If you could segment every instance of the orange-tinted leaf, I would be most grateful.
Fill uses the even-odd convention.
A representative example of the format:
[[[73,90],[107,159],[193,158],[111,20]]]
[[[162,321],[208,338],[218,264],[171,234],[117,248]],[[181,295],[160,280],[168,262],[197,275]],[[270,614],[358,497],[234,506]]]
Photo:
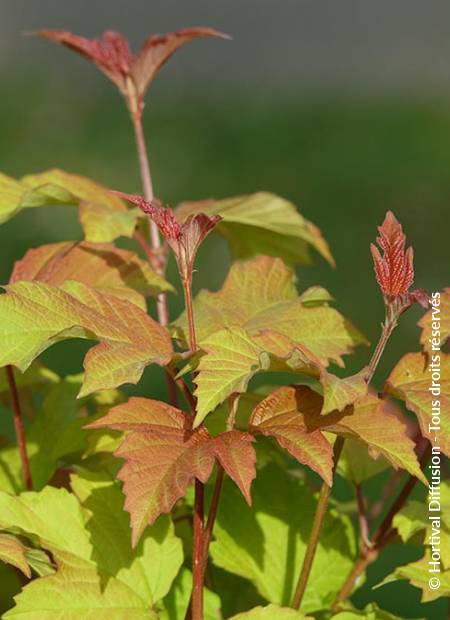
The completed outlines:
[[[146,525],[153,523],[159,515],[170,511],[177,500],[184,496],[188,485],[196,478],[204,482],[209,478],[214,462],[213,444],[207,431],[204,427],[191,431],[192,418],[185,413],[162,402],[141,398],[131,398],[128,402],[115,407],[103,418],[91,424],[88,428],[107,428],[126,432],[125,439],[115,454],[126,461],[118,476],[124,483],[125,507],[130,514],[133,533],[133,545],[136,545]]]
[[[332,449],[330,444],[318,429],[313,426],[309,429],[310,415],[320,415],[320,410],[304,408],[302,400],[298,397],[303,393],[299,389],[293,386],[289,386],[278,389],[258,404],[251,415],[250,422],[250,428],[255,432],[275,438],[281,447],[289,451],[291,455],[301,463],[308,465],[322,477],[329,486],[332,482],[332,468],[333,464]]]
[[[219,435],[212,440],[215,455],[226,472],[239,488],[244,496],[248,504],[251,505],[251,497],[250,490],[252,482],[256,476],[256,455],[252,443],[254,439],[249,433],[241,432],[236,430],[232,430]]]
[[[440,365],[434,368],[439,371],[435,378],[439,386],[439,393],[435,390],[434,395],[430,390],[433,378],[429,368],[430,359],[426,354],[412,353],[403,356],[389,376],[386,385],[386,392],[403,400],[408,408],[415,413],[418,419],[422,433],[425,437],[429,438],[432,444],[439,445],[442,451],[450,457],[450,354],[440,353]],[[436,406],[433,411],[433,401],[437,401]],[[439,415],[433,419],[433,415],[436,411]]]
[[[374,458],[380,453],[396,468],[403,468],[423,481],[426,480],[420,469],[414,449],[415,444],[408,436],[406,424],[386,402],[371,395],[361,398],[352,406],[348,407],[342,412],[333,412],[327,415],[322,415],[323,398],[307,386],[293,386],[281,388],[268,397],[257,406],[251,419],[252,426],[260,432],[265,420],[270,424],[274,416],[280,416],[279,426],[293,427],[295,432],[293,436],[298,438],[302,449],[304,444],[300,434],[317,432],[321,434],[325,431],[356,439],[365,443]],[[319,463],[324,462],[323,472],[327,471],[327,456],[319,452],[317,458]],[[282,445],[298,458],[288,445]],[[312,460],[306,464],[318,471],[317,466],[313,468]],[[278,421],[276,431],[278,432]]]
[[[78,281],[104,292],[130,300],[145,308],[143,296],[154,295],[172,289],[169,284],[152,270],[147,261],[143,261],[133,252],[120,249],[110,244],[62,242],[54,244],[43,245],[38,248],[29,250],[21,260],[15,263],[10,282],[12,283],[23,280],[36,281],[58,286],[69,280]]]

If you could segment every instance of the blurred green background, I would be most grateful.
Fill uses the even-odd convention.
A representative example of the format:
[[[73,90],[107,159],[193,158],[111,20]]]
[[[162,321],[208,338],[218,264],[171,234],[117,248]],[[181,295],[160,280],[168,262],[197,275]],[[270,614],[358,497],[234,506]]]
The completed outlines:
[[[253,42],[259,41],[260,53],[288,36],[281,26],[270,41],[259,35],[272,13],[292,34],[289,47],[296,60],[313,75],[318,58],[296,55],[296,36],[288,14],[280,16],[276,2],[263,2],[266,12],[241,20],[221,3],[220,20],[213,21],[210,9],[196,7],[197,23],[225,28],[235,23],[254,40],[248,47],[254,65],[227,50],[231,43],[210,41],[198,43],[202,51],[191,57],[196,67],[174,59],[151,90],[144,116],[155,190],[163,201],[173,205],[183,200],[231,196],[266,189],[292,200],[306,217],[320,227],[336,258],[337,270],[332,270],[317,255],[312,266],[298,269],[299,288],[322,283],[336,299],[336,306],[358,326],[372,342],[377,339],[384,310],[373,272],[369,248],[387,209],[392,209],[403,225],[415,252],[416,286],[434,290],[449,284],[448,234],[450,218],[450,102],[442,74],[436,75],[433,87],[421,86],[422,73],[411,83],[385,87],[367,60],[369,76],[363,88],[357,71],[354,85],[322,75],[306,87],[293,69],[280,64],[281,80],[274,68],[267,67],[267,85],[262,77],[252,83],[252,73],[264,77]],[[56,47],[40,57],[42,42],[17,38],[8,49],[9,60],[0,65],[2,92],[0,99],[0,163],[2,172],[15,176],[55,167],[89,176],[105,185],[129,192],[139,192],[140,186],[132,130],[123,105],[114,88],[83,61]],[[82,238],[75,208],[66,207],[25,211],[0,229],[0,280],[7,283],[12,265],[29,248],[53,241]],[[446,601],[420,606],[419,591],[403,583],[389,585],[372,593],[367,585],[353,599],[360,606],[373,599],[405,618],[447,618]],[[219,287],[229,266],[227,244],[212,235],[200,252],[194,289]],[[379,386],[403,352],[418,350],[418,308],[406,314],[390,343],[376,378]],[[85,343],[70,342],[58,345],[44,355],[46,363],[64,373],[79,372]],[[30,19],[32,27],[61,25],[75,30],[81,20],[68,17],[59,3],[45,2],[47,21]],[[388,573],[390,567],[417,557],[395,549],[369,570],[369,584]],[[94,2],[96,25],[121,27],[117,9],[111,21],[110,3]],[[140,392],[164,393],[161,373],[148,371]],[[20,28],[8,32],[9,41],[30,25],[12,2],[6,4]],[[208,69],[208,51],[214,48],[227,72],[221,76]],[[180,24],[175,2],[157,23],[169,28],[172,10],[175,27],[193,24],[193,19]],[[347,364],[352,372],[367,363],[369,350],[360,350]],[[330,54],[336,54],[347,33],[343,28],[335,37]],[[384,54],[382,43],[371,37],[372,54]],[[170,298],[172,317],[180,310],[180,298]],[[382,57],[379,64],[382,78],[390,69]],[[138,2],[140,26],[143,9],[151,16],[151,9]],[[246,40],[241,38],[237,44],[242,56],[246,51]],[[179,77],[183,66],[192,80]],[[364,57],[359,71],[364,75]],[[401,64],[396,75],[403,76]]]

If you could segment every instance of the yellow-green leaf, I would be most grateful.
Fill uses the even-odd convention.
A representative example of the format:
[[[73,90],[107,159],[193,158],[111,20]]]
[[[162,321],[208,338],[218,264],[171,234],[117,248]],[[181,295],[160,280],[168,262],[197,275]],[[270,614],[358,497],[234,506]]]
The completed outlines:
[[[20,542],[17,538],[11,535],[0,533],[0,560],[17,568],[29,578],[31,578],[31,571],[26,557],[27,547]]]
[[[145,367],[151,363],[165,364],[170,358],[172,351],[170,337],[167,331],[134,304],[110,295],[106,295],[77,282],[66,282],[63,289],[40,283],[19,282],[7,287],[7,293],[0,296],[0,332],[2,343],[0,354],[0,365],[13,365],[24,371],[40,353],[56,342],[69,338],[95,338],[101,343],[90,349],[85,358],[84,364],[86,373],[81,395],[85,395],[98,390],[113,388],[124,383],[136,383],[140,378]]]
[[[433,377],[428,368],[430,360],[426,354],[416,353],[406,354],[398,363],[391,373],[386,384],[386,392],[404,401],[407,407],[417,415],[422,434],[430,439],[432,445],[437,444],[446,455],[450,457],[450,354],[441,352],[439,368],[435,368],[436,373],[435,378],[436,384],[439,384],[439,390],[432,393],[431,390]],[[433,419],[433,407],[435,415]]]
[[[318,252],[333,266],[334,262],[327,243],[316,226],[302,216],[291,202],[271,193],[260,192],[226,199],[185,203],[179,206],[176,213],[182,218],[200,211],[209,215],[218,214],[223,218],[217,229],[229,242],[234,256],[240,258],[261,254],[280,257],[288,262],[306,264],[310,263],[309,248],[313,248]]]

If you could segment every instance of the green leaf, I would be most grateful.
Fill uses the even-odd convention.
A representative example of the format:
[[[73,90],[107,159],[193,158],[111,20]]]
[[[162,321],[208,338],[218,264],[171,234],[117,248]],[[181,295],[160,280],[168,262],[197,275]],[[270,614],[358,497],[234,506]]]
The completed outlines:
[[[174,582],[169,594],[165,598],[162,604],[162,610],[159,615],[160,620],[184,620],[192,591],[192,573],[183,567]],[[204,620],[217,620],[221,605],[220,599],[217,595],[204,587]]]
[[[359,484],[383,471],[389,467],[389,463],[380,455],[375,458],[371,456],[367,449],[367,445],[360,441],[348,438],[347,436],[338,465],[338,472],[345,478],[349,480],[354,484]]]
[[[0,561],[1,561],[14,566],[29,578],[31,578],[31,571],[26,557],[27,547],[20,542],[17,538],[8,534],[4,534],[0,533]]]
[[[42,282],[58,287],[68,280],[80,282],[97,289],[101,292],[117,296],[134,302],[145,310],[144,296],[156,296],[160,293],[174,289],[163,278],[154,272],[147,262],[142,260],[133,252],[117,248],[109,244],[95,244],[87,242],[78,243],[70,242],[61,242],[42,246],[29,250],[21,260],[16,262],[11,277],[10,283],[24,280]]]
[[[234,257],[241,258],[262,254],[281,257],[288,262],[310,264],[309,247],[313,247],[318,252],[333,266],[334,262],[327,243],[316,226],[301,216],[292,203],[271,193],[261,192],[227,199],[184,203],[176,210],[181,219],[198,211],[211,215],[219,214],[223,219],[217,230],[229,241]]]
[[[84,232],[85,238],[88,241],[98,243],[109,243],[121,237],[133,237],[134,232],[139,220],[142,216],[142,212],[136,208],[126,210],[120,210],[108,205],[88,203],[80,202],[79,212],[80,222]]]
[[[443,596],[447,597],[450,596],[450,570],[441,570],[438,572],[431,573],[429,563],[432,559],[430,550],[427,548],[423,557],[418,561],[396,568],[394,573],[385,578],[381,583],[377,585],[377,588],[397,580],[408,580],[410,584],[422,590],[422,595],[421,600],[423,603],[432,601]],[[440,586],[436,589],[430,588],[430,579],[434,577],[438,579]]]
[[[386,392],[404,401],[407,408],[414,412],[418,419],[422,434],[429,439],[432,444],[439,445],[441,451],[450,457],[450,354],[440,352],[439,383],[439,394],[432,395],[429,389],[431,385],[431,374],[428,369],[429,360],[425,354],[417,353],[409,353],[403,356],[389,376],[385,388]],[[432,411],[432,403],[435,400],[439,401],[439,432],[429,428],[437,425],[433,424]]]
[[[266,330],[258,336],[250,337],[246,331],[238,327],[231,327],[215,333],[202,342],[202,349],[206,354],[200,357],[197,368],[195,395],[197,399],[197,407],[195,425],[201,423],[203,419],[231,394],[245,392],[251,378],[259,371],[287,371],[301,373],[321,379],[324,391],[323,414],[335,409],[342,409],[367,393],[367,384],[364,379],[364,372],[344,379],[340,379],[326,371],[320,359],[304,346],[293,342],[287,337],[272,330]]]
[[[161,517],[153,526],[149,527],[136,550],[132,550],[129,518],[123,507],[123,497],[120,486],[105,472],[94,472],[83,471],[71,477],[71,486],[86,511],[86,526],[93,549],[92,557],[102,573],[113,576],[127,585],[143,599],[152,604],[160,600],[167,595],[183,561],[183,556],[181,540],[174,535],[174,528],[168,517]]]
[[[269,257],[260,256],[251,260],[237,262],[232,265],[222,288],[217,292],[201,291],[194,300],[194,312],[198,340],[200,344],[212,334],[225,328],[240,327],[251,336],[256,336],[263,330],[273,330],[288,337],[292,342],[305,346],[317,356],[325,365],[331,360],[342,365],[342,355],[350,353],[355,345],[363,341],[350,324],[336,311],[326,304],[310,307],[307,302],[304,306],[296,290],[294,272],[280,260]],[[186,340],[186,317],[184,313],[176,322],[179,336]]]
[[[4,620],[19,618],[23,620],[56,620],[60,618],[67,620],[112,620],[158,620],[158,615],[147,606],[144,601],[125,584],[116,579],[110,579],[104,586],[100,584],[96,566],[91,562],[66,552],[59,552],[59,570],[54,574],[30,582],[15,599],[16,606],[3,615]]]
[[[272,604],[264,607],[260,606],[249,611],[240,613],[229,619],[230,620],[274,620],[275,618],[278,620],[307,620],[307,617],[298,611],[287,607],[282,608],[280,606]]]
[[[62,618],[70,620],[119,618],[135,620],[157,620],[157,613],[152,608],[168,591],[182,561],[181,543],[174,535],[172,526],[166,517],[147,531],[136,551],[131,550],[130,533],[127,515],[121,509],[121,491],[117,484],[104,472],[93,474],[82,472],[73,477],[73,484],[82,504],[66,490],[47,487],[38,493],[24,493],[18,498],[0,492],[0,529],[16,531],[50,551],[58,566],[56,573],[35,580],[28,584],[16,598],[16,605],[4,618],[19,616],[32,620],[51,620]]]
[[[251,581],[266,600],[279,605],[290,605],[310,532],[316,501],[300,480],[291,477],[273,464],[262,469],[253,485],[253,505],[250,510],[232,484],[225,480],[215,531],[216,540],[211,544],[211,554],[214,562],[217,566]],[[355,550],[355,541],[350,522],[347,518],[337,515],[334,509],[330,508],[325,519],[324,527],[304,600],[304,612],[309,612],[328,608],[352,567]]]
[[[131,237],[139,219],[142,215],[139,209],[128,210],[124,203],[107,189],[85,177],[69,173],[56,169],[52,169],[39,174],[26,176],[19,181],[0,174],[0,223],[7,221],[23,209],[54,205],[80,205],[80,217],[86,239],[93,242],[110,242],[121,236]]]
[[[399,617],[380,609],[375,603],[371,603],[362,610],[350,610],[342,611],[337,614],[332,616],[330,620],[402,620]]]
[[[110,389],[125,383],[137,383],[147,365],[151,363],[166,364],[173,353],[169,333],[134,304],[110,295],[105,295],[78,282],[66,282],[63,289],[40,283],[19,282],[7,287],[7,293],[0,296],[0,335],[2,339],[2,349],[0,353],[0,365],[13,365],[24,371],[38,355],[54,343],[69,338],[96,338],[101,343],[90,349],[85,358],[85,379],[80,395],[86,395],[94,391]]]

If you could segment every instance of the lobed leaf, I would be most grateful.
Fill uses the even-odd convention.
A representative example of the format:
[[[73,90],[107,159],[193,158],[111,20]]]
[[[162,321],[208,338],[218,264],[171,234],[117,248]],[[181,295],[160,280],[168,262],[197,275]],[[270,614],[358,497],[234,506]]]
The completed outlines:
[[[333,266],[334,261],[327,244],[318,228],[300,214],[292,203],[271,193],[260,192],[258,193],[225,199],[183,203],[177,208],[177,214],[182,218],[199,211],[211,215],[219,215],[223,218],[216,230],[229,241],[234,258],[246,258],[260,254],[280,257],[288,263],[310,263],[309,248],[313,248],[319,253]]]
[[[381,400],[371,395],[361,398],[341,412],[335,412],[322,416],[323,398],[306,386],[289,386],[279,388],[259,404],[252,415],[251,422],[260,433],[263,428],[268,429],[266,434],[273,434],[282,447],[287,448],[295,458],[313,468],[329,483],[331,479],[331,448],[325,446],[325,437],[319,438],[323,432],[330,432],[362,441],[373,455],[381,454],[385,458],[395,467],[404,469],[426,483],[426,479],[420,469],[414,449],[414,442],[407,436],[405,423]],[[310,443],[309,453],[305,453],[306,438]],[[283,444],[279,441],[282,432]]]
[[[90,349],[84,360],[86,375],[80,395],[85,395],[100,389],[110,389],[127,382],[136,383],[140,378],[145,367],[151,363],[165,364],[171,357],[172,349],[169,333],[134,304],[114,296],[103,294],[77,282],[66,282],[63,289],[40,283],[18,282],[7,287],[7,293],[0,296],[0,333],[3,345],[0,354],[0,365],[15,365],[23,372],[40,353],[56,342],[69,338],[95,338],[101,343]]]
[[[165,403],[143,398],[131,398],[128,402],[115,407],[103,418],[89,425],[88,428],[108,428],[114,430],[127,431],[125,439],[115,454],[126,462],[117,476],[124,482],[125,508],[130,514],[133,533],[132,537],[133,545],[136,545],[146,526],[154,522],[161,513],[170,512],[176,501],[185,495],[188,485],[196,478],[204,482],[209,478],[214,462],[214,455],[209,435],[205,428],[191,431],[191,420],[187,414]]]
[[[124,203],[107,189],[85,177],[56,169],[52,169],[42,173],[26,176],[19,180],[0,174],[0,224],[10,219],[24,209],[56,205],[76,205],[80,207],[80,220],[87,240],[93,242],[103,242],[108,243],[121,236],[132,237],[139,219],[142,215],[139,209],[127,209]]]
[[[432,445],[436,443],[446,455],[450,457],[450,355],[442,352],[440,356],[439,379],[439,395],[433,395],[430,391],[432,378],[428,367],[430,362],[426,354],[416,353],[409,353],[402,357],[388,378],[385,388],[386,392],[404,401],[407,408],[414,412],[418,419],[422,434],[431,440]],[[438,436],[433,428],[437,426],[433,423],[432,412],[432,400],[439,401],[440,418]]]
[[[364,371],[345,379],[341,379],[327,372],[320,359],[306,347],[296,343],[286,336],[273,330],[262,330],[258,336],[250,337],[246,331],[238,327],[231,327],[215,333],[203,341],[202,348],[205,354],[198,359],[195,394],[197,402],[195,425],[199,424],[203,419],[231,394],[245,392],[251,378],[259,371],[284,371],[300,373],[320,379],[324,391],[323,414],[336,409],[341,410],[367,393],[367,384],[364,377]]]
[[[134,302],[145,310],[144,296],[156,296],[160,293],[170,291],[174,288],[153,270],[147,261],[143,261],[133,252],[117,248],[110,244],[95,244],[88,242],[77,243],[71,242],[62,242],[42,246],[28,251],[23,258],[15,263],[10,281],[12,283],[25,280],[42,282],[58,287],[68,280],[80,282],[105,293],[117,296]]]
[[[91,474],[84,472],[73,477],[73,485],[83,505],[66,490],[47,487],[39,493],[24,493],[18,498],[0,492],[0,529],[18,529],[22,535],[37,542],[51,553],[57,564],[57,572],[28,583],[16,598],[16,606],[7,613],[6,618],[18,616],[31,619],[88,618],[158,619],[153,608],[160,598],[166,594],[182,562],[181,542],[173,535],[173,528],[166,518],[148,530],[137,551],[131,550],[129,529],[127,515],[121,509],[121,494],[119,486],[104,473]]]

